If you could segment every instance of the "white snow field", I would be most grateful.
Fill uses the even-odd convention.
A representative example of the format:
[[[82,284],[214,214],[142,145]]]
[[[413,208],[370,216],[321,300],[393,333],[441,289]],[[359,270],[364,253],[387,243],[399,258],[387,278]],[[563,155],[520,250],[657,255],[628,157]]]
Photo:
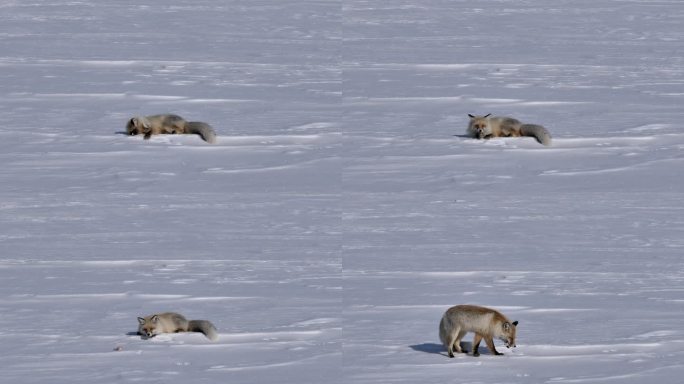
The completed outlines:
[[[366,0],[90,1],[0,1],[0,313],[0,382],[7,383],[530,383],[681,383],[684,370],[684,1],[578,0]],[[449,359],[436,334],[440,316],[451,306],[465,303],[493,306],[519,322],[517,348],[508,350],[496,340],[501,356],[468,354]],[[464,137],[468,113],[506,115],[546,126],[555,138],[547,148],[528,138],[477,140]],[[153,136],[150,140],[122,134],[129,117],[169,112],[212,124],[220,137],[213,146],[192,135]],[[137,316],[174,310],[194,319],[210,319],[220,331],[215,344],[200,334],[165,334],[146,341],[137,336]]]

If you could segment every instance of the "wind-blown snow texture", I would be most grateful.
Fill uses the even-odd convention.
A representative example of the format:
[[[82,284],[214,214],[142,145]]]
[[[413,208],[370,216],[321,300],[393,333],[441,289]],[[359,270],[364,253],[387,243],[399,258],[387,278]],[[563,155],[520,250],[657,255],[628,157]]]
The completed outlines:
[[[164,383],[415,383],[419,382],[508,383],[679,383],[684,373],[684,233],[684,109],[684,3],[677,1],[588,0],[584,1],[332,0],[152,1],[0,2],[0,296],[0,372],[7,383],[159,382]],[[519,321],[517,348],[502,357],[461,355],[449,360],[436,334],[440,316],[447,308],[460,302],[492,306]],[[529,137],[479,141],[463,137],[468,113],[506,115],[546,126],[554,136],[553,147],[543,147]],[[170,112],[214,125],[219,143],[210,146],[195,136],[128,137],[121,133],[130,116]],[[197,334],[170,334],[143,341],[136,334],[136,316],[175,310],[190,318],[212,320],[221,334],[216,344]]]

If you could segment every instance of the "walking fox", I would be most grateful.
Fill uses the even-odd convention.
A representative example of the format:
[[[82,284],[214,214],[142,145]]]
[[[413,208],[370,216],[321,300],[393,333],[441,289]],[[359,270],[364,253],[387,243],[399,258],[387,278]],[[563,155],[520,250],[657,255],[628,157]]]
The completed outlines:
[[[467,136],[479,139],[489,139],[495,137],[515,137],[528,136],[533,137],[540,143],[546,146],[551,146],[552,137],[545,127],[535,124],[522,124],[519,120],[508,117],[490,117],[491,113],[484,116],[477,116],[469,114],[470,120],[467,130]]]
[[[492,338],[497,338],[505,342],[507,348],[515,347],[516,329],[519,321],[512,321],[496,310],[484,307],[472,305],[458,305],[448,309],[442,317],[439,327],[439,333],[440,339],[447,350],[449,357],[454,357],[454,351],[461,353],[468,353],[460,347],[460,340],[469,332],[474,332],[473,349],[473,356],[479,356],[479,344],[483,338],[489,350],[495,355],[504,355],[496,350]]]
[[[159,114],[161,115],[141,116],[137,116],[132,118],[127,122],[126,131],[128,135],[134,135],[143,134],[145,139],[149,139],[151,135],[164,134],[197,134],[204,140],[209,143],[216,143],[216,134],[212,127],[208,124],[203,122],[189,122],[180,116],[173,114]]]
[[[139,326],[138,333],[145,339],[151,338],[159,334],[166,333],[191,332],[201,332],[208,338],[213,341],[218,340],[218,334],[216,328],[210,321],[204,320],[188,320],[181,314],[170,312],[165,313],[155,314],[144,317],[138,317]]]

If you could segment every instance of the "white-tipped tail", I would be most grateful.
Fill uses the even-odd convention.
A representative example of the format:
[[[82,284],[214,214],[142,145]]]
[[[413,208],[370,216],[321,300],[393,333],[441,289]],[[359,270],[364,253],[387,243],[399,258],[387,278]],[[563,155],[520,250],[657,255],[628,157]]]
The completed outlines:
[[[187,128],[185,133],[190,134],[197,134],[205,141],[212,144],[216,143],[216,134],[213,128],[209,124],[202,122],[187,122]]]
[[[212,341],[218,340],[218,333],[214,325],[210,321],[204,320],[190,320],[188,324],[188,332],[199,332],[203,333],[206,337]]]
[[[545,127],[535,124],[522,124],[520,130],[521,128],[521,135],[524,136],[534,137],[538,142],[546,146],[550,146],[552,141],[552,137]]]

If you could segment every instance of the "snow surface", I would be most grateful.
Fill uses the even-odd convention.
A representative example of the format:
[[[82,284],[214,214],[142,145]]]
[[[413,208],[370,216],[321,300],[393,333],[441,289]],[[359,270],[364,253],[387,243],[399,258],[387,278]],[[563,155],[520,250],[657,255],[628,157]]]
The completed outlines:
[[[10,383],[85,383],[126,382],[183,383],[644,383],[679,383],[684,375],[684,180],[684,3],[680,1],[571,0],[370,0],[92,1],[0,1],[0,288],[0,381]],[[492,306],[519,321],[517,347],[501,357],[461,355],[449,360],[437,336],[438,319],[449,306],[464,303]],[[555,138],[549,149],[528,138],[479,141],[463,137],[468,113],[506,115],[546,126]],[[130,116],[170,112],[214,125],[219,143],[210,145],[193,136],[128,137],[121,133]],[[198,334],[171,334],[144,341],[135,335],[137,316],[175,310],[191,318],[212,320],[221,338],[214,344]]]

